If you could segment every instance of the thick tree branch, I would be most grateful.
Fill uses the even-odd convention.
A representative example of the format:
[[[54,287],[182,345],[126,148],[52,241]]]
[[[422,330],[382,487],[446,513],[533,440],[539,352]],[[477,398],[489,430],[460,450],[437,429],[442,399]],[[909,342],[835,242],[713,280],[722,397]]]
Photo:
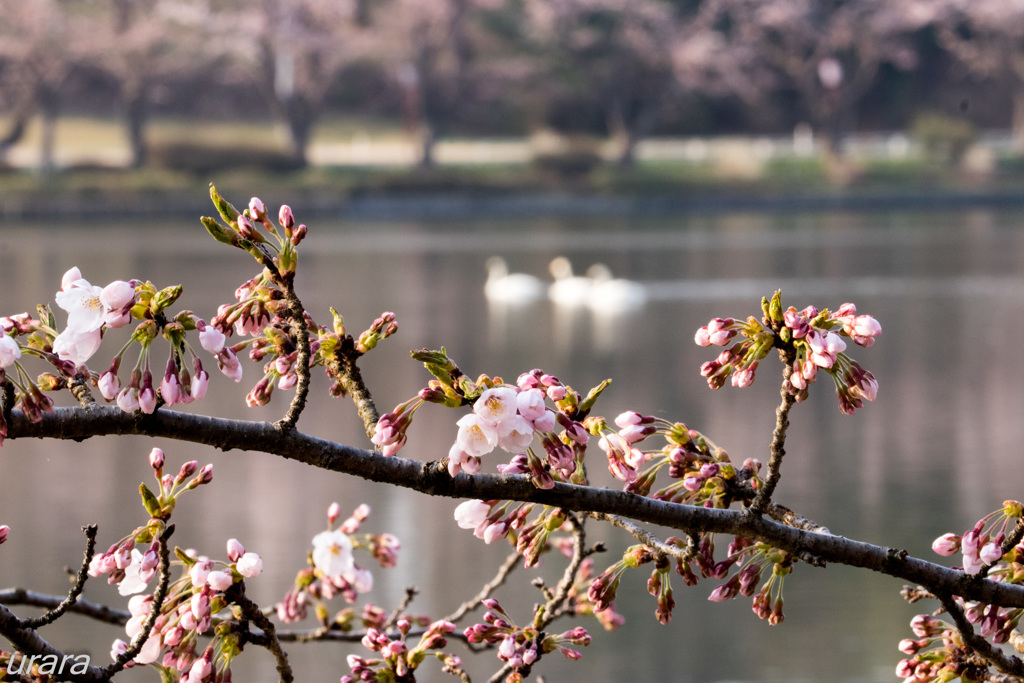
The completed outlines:
[[[549,490],[535,488],[526,475],[459,475],[453,478],[436,463],[426,463],[399,457],[386,458],[376,453],[312,437],[295,430],[283,430],[270,423],[239,421],[160,410],[151,415],[127,414],[117,408],[96,406],[91,409],[57,408],[34,424],[20,411],[12,411],[8,438],[52,438],[80,440],[94,436],[136,434],[170,438],[209,445],[224,450],[243,450],[259,443],[261,451],[325,469],[415,490],[429,495],[486,500],[512,500],[534,502],[580,512],[600,512],[680,530],[685,533],[729,533],[764,542],[797,555],[807,552],[823,561],[865,568],[921,585],[936,594],[953,594],[971,600],[1011,607],[1024,607],[1024,587],[970,577],[959,571],[909,556],[906,552],[833,535],[809,532],[738,510],[703,508],[659,501],[626,492],[557,483]]]

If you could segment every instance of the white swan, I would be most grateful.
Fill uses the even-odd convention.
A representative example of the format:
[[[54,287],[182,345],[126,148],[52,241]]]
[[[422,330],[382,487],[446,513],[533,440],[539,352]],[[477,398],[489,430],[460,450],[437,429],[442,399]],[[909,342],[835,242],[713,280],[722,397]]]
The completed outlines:
[[[555,280],[548,288],[548,297],[557,305],[568,307],[584,306],[594,281],[587,277],[573,275],[572,267],[570,262],[565,256],[559,256],[552,260],[549,266],[550,271]]]
[[[588,293],[586,304],[595,314],[614,315],[636,310],[643,307],[646,303],[648,297],[646,289],[641,283],[619,278],[614,278],[606,265],[598,263],[593,265],[588,269],[587,274],[592,281],[592,285]]]
[[[541,280],[531,275],[523,273],[509,273],[507,264],[503,258],[496,256],[490,258],[486,263],[488,276],[484,289],[485,297],[491,302],[518,305],[523,305],[531,303],[544,296],[545,288]]]

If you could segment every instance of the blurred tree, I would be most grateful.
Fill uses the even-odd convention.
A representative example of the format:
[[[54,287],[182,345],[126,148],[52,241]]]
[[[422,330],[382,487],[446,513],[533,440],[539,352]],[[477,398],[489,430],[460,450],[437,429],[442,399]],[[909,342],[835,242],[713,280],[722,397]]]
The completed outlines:
[[[592,103],[597,109],[607,130],[616,143],[618,161],[624,165],[633,164],[636,145],[655,125],[664,103],[677,91],[678,83],[674,67],[673,50],[682,37],[683,29],[673,7],[659,0],[526,0],[532,38],[544,62],[546,81],[542,93],[551,115],[551,106],[562,97]]]
[[[307,152],[314,126],[324,112],[326,97],[341,72],[367,53],[369,36],[363,25],[370,0],[264,0],[254,3],[243,0],[226,0],[220,13],[222,25],[234,35],[231,45],[234,49],[235,63],[243,68],[251,85],[261,93],[275,116],[285,123],[289,137],[290,152],[301,165],[308,163]]]
[[[435,164],[435,144],[439,135],[450,127],[467,105],[489,91],[492,96],[499,96],[495,88],[519,78],[523,61],[521,56],[511,56],[506,64],[481,60],[482,46],[499,42],[492,27],[481,21],[481,10],[498,11],[502,5],[501,0],[381,0],[374,9],[370,19],[375,38],[374,58],[388,65],[402,94],[403,119],[418,143],[418,165],[429,168]]]
[[[153,103],[162,86],[172,79],[195,78],[210,70],[211,61],[224,54],[224,49],[217,47],[221,41],[206,40],[211,17],[207,0],[109,0],[98,3],[100,12],[80,28],[86,29],[91,38],[84,58],[91,61],[116,78],[119,83],[127,136],[130,146],[132,167],[139,168],[147,161],[148,150],[145,129]]]
[[[1024,51],[1024,4],[1007,0],[935,0],[935,10],[937,14],[935,24],[937,37],[941,45],[951,53],[975,76],[990,80],[992,84],[1004,92],[1011,93],[1013,110],[1011,126],[1015,148],[1024,153]]]
[[[832,160],[842,153],[842,141],[847,131],[853,126],[857,104],[875,80],[880,65],[890,63],[903,70],[916,67],[913,34],[928,24],[933,16],[932,4],[924,0],[893,2],[886,0],[709,0],[702,8],[702,20],[720,28],[733,44],[753,51],[767,71],[761,72],[758,84],[763,92],[789,88],[798,95],[807,120],[819,131],[824,131],[825,154]]]
[[[0,138],[0,151],[18,141],[23,134],[30,118],[36,113],[40,115],[42,130],[40,140],[39,167],[41,174],[48,177],[55,168],[54,144],[60,100],[59,93],[77,61],[93,38],[79,29],[76,14],[88,4],[74,0],[32,0],[0,0],[0,62],[3,66],[0,76],[0,98],[11,111],[11,124],[7,133]]]

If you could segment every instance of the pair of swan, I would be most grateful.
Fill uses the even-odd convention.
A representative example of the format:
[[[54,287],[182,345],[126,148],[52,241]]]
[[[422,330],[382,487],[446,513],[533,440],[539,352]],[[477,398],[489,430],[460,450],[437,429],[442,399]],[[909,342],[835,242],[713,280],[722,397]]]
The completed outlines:
[[[568,258],[559,255],[550,264],[549,269],[555,281],[548,286],[539,279],[526,273],[509,273],[506,262],[500,257],[493,257],[487,261],[488,277],[485,287],[485,295],[489,301],[510,304],[528,304],[546,296],[558,306],[569,308],[586,306],[596,313],[610,314],[621,313],[642,307],[646,303],[647,293],[643,285],[627,280],[613,277],[609,269],[603,264],[595,264],[588,269],[586,277],[574,275]]]

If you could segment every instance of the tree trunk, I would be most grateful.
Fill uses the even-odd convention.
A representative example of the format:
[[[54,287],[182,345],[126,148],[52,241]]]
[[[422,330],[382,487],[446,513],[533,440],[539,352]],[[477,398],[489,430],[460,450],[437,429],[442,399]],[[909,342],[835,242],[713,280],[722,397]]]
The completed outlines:
[[[42,126],[39,166],[39,172],[44,179],[50,178],[55,170],[55,140],[58,109],[58,97],[56,91],[48,86],[42,85],[38,92],[38,99],[40,107]]]
[[[1024,154],[1024,90],[1018,90],[1014,93],[1013,100],[1012,125],[1012,133],[1013,145],[1018,154]]]
[[[144,130],[146,125],[147,113],[146,99],[144,92],[136,91],[127,102],[126,113],[126,123],[132,158],[131,167],[135,169],[142,168],[148,159],[148,147],[146,143]]]
[[[300,95],[292,95],[285,100],[284,107],[290,138],[292,156],[302,167],[306,167],[308,163],[307,151],[313,125],[314,118],[313,109],[308,100]]]

